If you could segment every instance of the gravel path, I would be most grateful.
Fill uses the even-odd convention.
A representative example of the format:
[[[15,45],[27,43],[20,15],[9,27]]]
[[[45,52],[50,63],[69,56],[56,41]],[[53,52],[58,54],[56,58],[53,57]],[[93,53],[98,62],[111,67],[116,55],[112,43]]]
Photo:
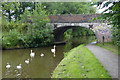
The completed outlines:
[[[118,56],[115,54],[105,49],[95,45],[92,44],[89,44],[86,46],[96,57],[102,64],[112,77],[112,78],[118,78],[118,61],[120,60],[120,57],[118,58]],[[118,59],[119,59],[119,60]],[[120,72],[120,71],[119,72]],[[120,75],[120,74],[119,74]]]

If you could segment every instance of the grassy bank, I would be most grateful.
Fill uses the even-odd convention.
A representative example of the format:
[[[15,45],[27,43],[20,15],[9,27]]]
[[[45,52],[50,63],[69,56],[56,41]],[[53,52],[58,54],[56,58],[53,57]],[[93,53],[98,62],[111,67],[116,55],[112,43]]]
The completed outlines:
[[[106,49],[118,55],[120,55],[120,53],[118,51],[118,46],[114,45],[112,45],[114,44],[110,42],[108,43],[104,43],[104,45],[101,43],[97,43],[96,45]]]
[[[66,53],[65,52],[65,57],[56,68],[53,73],[52,78],[110,78],[110,77],[107,72],[104,68],[95,57],[87,48],[82,45],[82,46],[77,47],[71,50],[70,52]]]

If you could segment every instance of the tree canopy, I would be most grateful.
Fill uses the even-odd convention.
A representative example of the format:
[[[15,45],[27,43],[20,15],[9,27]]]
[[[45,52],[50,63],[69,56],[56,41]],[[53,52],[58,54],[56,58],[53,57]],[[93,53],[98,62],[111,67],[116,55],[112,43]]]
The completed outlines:
[[[20,15],[22,15],[25,11],[26,10],[30,11],[31,12],[36,9],[38,4],[39,4],[43,5],[41,7],[45,10],[48,15],[57,14],[91,14],[95,13],[95,8],[91,6],[91,3],[89,2],[66,2],[68,3],[64,2],[42,2],[44,3],[36,2],[4,2],[0,3],[3,5],[1,5],[2,9],[2,13],[10,22],[13,18],[15,20],[19,20],[21,19]]]
[[[66,2],[68,3],[64,2],[54,2],[46,3],[48,2],[44,3],[43,2],[43,6],[46,11],[50,14],[90,14],[95,13],[95,7],[94,9],[91,5],[91,3],[87,2],[88,3],[84,2]]]

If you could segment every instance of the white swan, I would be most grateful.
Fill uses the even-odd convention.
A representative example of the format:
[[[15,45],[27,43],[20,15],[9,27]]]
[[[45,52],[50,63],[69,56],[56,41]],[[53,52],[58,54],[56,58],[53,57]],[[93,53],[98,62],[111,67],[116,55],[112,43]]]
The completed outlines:
[[[16,66],[17,69],[21,69],[22,67],[20,63],[18,66]]]
[[[54,54],[53,56],[55,57],[57,55]]]
[[[7,63],[6,67],[8,70],[11,66],[9,63]]]
[[[28,63],[30,62],[28,58],[26,61],[25,59],[25,63],[28,64],[30,64]]]
[[[20,76],[22,74],[18,74],[15,76]]]
[[[30,57],[33,58],[35,55],[34,51],[33,53],[31,49]]]
[[[52,54],[53,53],[54,53],[54,57],[55,57],[55,53],[56,49],[55,50],[56,45],[55,44],[53,49],[51,49]]]
[[[44,55],[42,52],[40,56],[43,57]]]
[[[55,44],[53,49],[51,49],[52,54],[53,52],[54,54],[56,50],[55,49],[56,45]]]

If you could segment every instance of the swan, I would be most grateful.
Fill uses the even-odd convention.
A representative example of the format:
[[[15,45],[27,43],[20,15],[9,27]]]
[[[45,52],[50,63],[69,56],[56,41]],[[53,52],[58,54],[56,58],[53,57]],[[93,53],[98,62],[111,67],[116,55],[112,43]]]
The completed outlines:
[[[42,52],[40,56],[43,57],[44,55]]]
[[[8,70],[11,66],[9,63],[7,63],[6,67]]]
[[[15,76],[20,76],[22,74],[18,74]]]
[[[56,56],[54,53],[54,58]]]
[[[22,68],[20,63],[19,65],[15,67],[18,69],[21,69]]]
[[[55,54],[55,50],[56,52],[55,48],[56,46],[55,44],[53,49],[51,49],[51,52]]]
[[[33,58],[35,55],[34,51],[33,53],[31,49],[30,57]]]
[[[30,64],[28,63],[30,62],[28,58],[26,61],[25,59],[25,63],[28,64]]]
[[[55,44],[53,49],[51,49],[52,54],[53,53],[54,53],[54,57],[55,57],[55,53],[56,49],[55,50],[56,45]]]

